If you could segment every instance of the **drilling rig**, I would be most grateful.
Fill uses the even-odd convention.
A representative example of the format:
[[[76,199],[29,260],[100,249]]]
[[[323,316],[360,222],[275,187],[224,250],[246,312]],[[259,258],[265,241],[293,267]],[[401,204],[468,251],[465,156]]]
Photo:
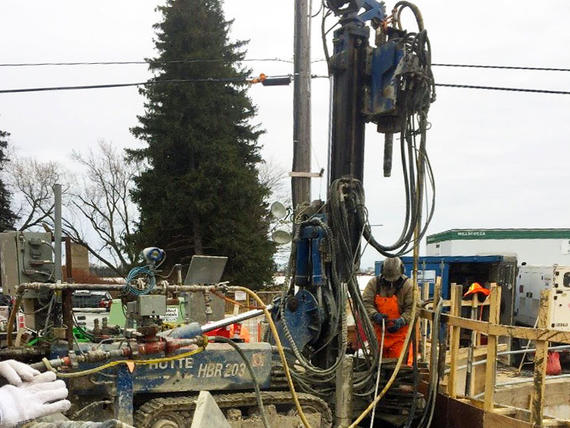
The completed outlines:
[[[433,176],[426,151],[429,108],[435,97],[430,45],[419,8],[406,1],[399,1],[388,14],[384,3],[373,0],[325,0],[323,16],[338,20],[331,53],[325,48],[332,88],[327,200],[299,205],[294,214],[294,233],[286,290],[273,304],[205,325],[191,322],[169,330],[162,321],[168,301],[193,295],[248,290],[223,284],[173,284],[155,279],[161,256],[160,251],[147,251],[146,264],[128,279],[127,285],[56,283],[45,266],[51,266],[46,236],[35,238],[18,232],[5,239],[17,249],[20,271],[26,270],[32,276],[16,278],[10,289],[15,299],[8,325],[11,330],[20,307],[35,315],[33,328],[39,337],[50,337],[33,347],[2,349],[3,356],[36,361],[34,368],[55,370],[68,384],[73,405],[70,418],[80,420],[118,419],[141,428],[187,427],[191,420],[198,391],[209,390],[233,426],[298,426],[299,416],[305,426],[348,426],[374,400],[381,399],[376,416],[390,421],[395,426],[412,426],[423,407],[422,395],[416,392],[418,370],[402,369],[402,359],[383,363],[373,326],[365,311],[356,278],[364,242],[384,256],[398,256],[416,250],[433,214],[434,202],[423,216],[424,194],[433,193]],[[365,124],[373,123],[384,136],[383,176],[391,176],[393,144],[399,140],[406,206],[402,231],[395,243],[382,244],[373,235],[368,219],[363,187]],[[82,331],[89,341],[80,343],[74,339],[72,310],[69,297],[74,290],[112,290],[120,293],[128,324],[96,333]],[[261,343],[236,343],[219,336],[206,336],[214,330],[265,314],[271,331]],[[347,354],[347,313],[350,309],[363,332],[357,335],[361,350],[355,355]],[[402,28],[402,13],[408,9],[415,18],[414,32]],[[406,343],[411,342],[412,325]]]

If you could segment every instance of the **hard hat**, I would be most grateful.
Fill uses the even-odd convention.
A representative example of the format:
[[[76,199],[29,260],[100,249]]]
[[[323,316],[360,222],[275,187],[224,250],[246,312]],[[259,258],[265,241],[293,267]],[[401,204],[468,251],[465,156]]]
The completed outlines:
[[[478,282],[473,282],[475,283],[472,283],[468,290],[464,295],[463,297],[466,297],[471,295],[480,294],[486,296],[490,295],[490,290],[487,289],[481,286]]]
[[[386,258],[383,263],[382,268],[382,275],[386,281],[392,282],[397,280],[401,277],[404,272],[404,266],[400,258],[396,257],[391,258]]]

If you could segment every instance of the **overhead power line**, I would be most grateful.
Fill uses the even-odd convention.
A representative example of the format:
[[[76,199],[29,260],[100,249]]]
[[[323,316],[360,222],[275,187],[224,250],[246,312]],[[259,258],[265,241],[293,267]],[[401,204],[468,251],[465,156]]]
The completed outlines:
[[[144,82],[133,82],[68,86],[43,87],[29,88],[7,89],[1,89],[0,94],[17,93],[40,92],[72,90],[101,89],[140,86],[146,86],[169,83],[177,84],[194,83],[261,83],[268,86],[288,84],[294,78],[294,74],[277,75],[269,76],[262,74],[258,77],[238,78],[207,78],[185,79],[155,80],[151,80]],[[475,85],[437,83],[434,86],[466,89],[534,93],[562,95],[570,95],[570,91],[553,90],[543,89],[519,88],[502,87]],[[311,79],[324,78],[330,77],[325,75],[311,75]]]
[[[148,86],[169,83],[257,83],[261,83],[265,85],[272,86],[276,84],[288,84],[284,81],[289,78],[289,83],[294,75],[285,75],[267,76],[263,74],[258,77],[240,78],[207,78],[185,79],[151,80],[144,82],[133,82],[87,85],[45,87],[10,89],[0,90],[0,94],[13,93],[42,92],[72,90],[99,89],[140,86]],[[311,76],[315,78],[324,76]]]
[[[470,68],[493,69],[517,70],[536,71],[547,71],[566,72],[570,72],[570,68],[539,67],[521,66],[513,66],[491,65],[465,64],[438,63],[432,63],[432,66],[447,67]]]
[[[76,66],[137,65],[147,65],[152,63],[161,64],[182,64],[205,63],[228,62],[233,62],[234,60],[219,58],[188,58],[190,59],[170,60],[161,61],[157,60],[111,61],[86,61],[64,62],[45,62],[13,63],[0,63],[0,67],[32,67],[55,66]],[[554,67],[516,66],[498,65],[472,64],[443,63],[432,63],[432,66],[437,67],[471,68],[490,69],[518,70],[529,71],[541,71],[570,72],[570,68]],[[246,58],[237,62],[272,62],[293,63],[292,59],[281,58],[277,57],[271,57],[267,58]],[[325,59],[317,59],[312,61],[312,63],[325,62]]]
[[[552,94],[561,95],[570,95],[570,91],[549,90],[543,89],[516,88],[502,87],[485,86],[475,85],[452,84],[440,83],[436,83],[435,86],[468,89],[490,90],[497,91],[505,91],[516,92],[535,93]]]
[[[205,63],[230,62],[234,62],[234,60],[219,58],[212,58],[208,59],[202,58],[196,58],[194,59],[168,60],[163,61],[157,60],[145,61],[147,60],[123,61],[97,61],[83,62],[79,61],[75,62],[44,62],[22,63],[0,63],[0,67],[32,67],[55,66],[73,66],[112,65],[148,65],[152,63],[161,64],[182,64]],[[293,63],[293,60],[274,57],[276,58],[247,58],[236,62],[274,62]],[[316,60],[315,63],[322,60]]]

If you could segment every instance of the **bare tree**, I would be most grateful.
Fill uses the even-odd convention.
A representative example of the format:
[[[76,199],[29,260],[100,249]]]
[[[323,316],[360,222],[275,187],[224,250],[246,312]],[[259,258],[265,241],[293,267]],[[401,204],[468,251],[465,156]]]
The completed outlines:
[[[14,195],[14,211],[20,219],[16,224],[18,230],[22,231],[35,228],[44,223],[52,223],[54,207],[53,185],[62,181],[63,173],[59,165],[52,161],[42,162],[31,158],[19,157],[13,152],[10,162],[6,164],[7,182]],[[65,191],[69,186],[64,186]]]
[[[47,224],[53,231],[54,203],[53,185],[58,183],[63,185],[63,232],[75,242],[85,246],[93,257],[120,275],[124,275],[136,261],[137,254],[130,242],[138,213],[130,197],[133,179],[139,167],[136,163],[124,163],[122,152],[105,141],[99,141],[97,147],[84,154],[77,152],[72,152],[72,158],[80,169],[77,174],[80,178],[76,180],[58,164],[52,161],[42,162],[32,158],[20,157],[15,153],[10,154],[11,161],[6,165],[6,179],[14,196],[14,211],[20,219],[17,225],[18,230],[32,230]]]
[[[258,168],[260,182],[270,189],[270,193],[265,201],[270,204],[276,201],[281,202],[287,209],[292,207],[290,181],[286,169],[273,160],[269,159],[259,165]],[[292,226],[291,217],[290,215],[283,219],[277,219],[272,216],[269,217],[270,227],[270,231],[272,232],[278,229],[292,233]],[[283,244],[278,245],[274,256],[274,260],[278,266],[282,267],[287,263],[291,248],[291,244]]]
[[[131,241],[134,232],[135,222],[138,217],[138,212],[131,200],[130,193],[135,175],[139,172],[139,165],[131,162],[125,163],[122,152],[115,148],[110,143],[100,140],[96,149],[84,154],[77,152],[72,152],[72,157],[83,169],[82,179],[77,190],[71,192],[71,209],[86,221],[82,222],[88,230],[86,233],[69,221],[65,220],[65,229],[72,239],[84,245],[95,258],[118,273],[123,276],[136,261],[138,254]],[[89,236],[90,240],[84,237]]]
[[[258,165],[259,181],[268,188],[269,188],[271,192],[267,199],[267,202],[272,202],[277,200],[287,206],[291,204],[290,181],[286,169],[273,160],[269,159]]]

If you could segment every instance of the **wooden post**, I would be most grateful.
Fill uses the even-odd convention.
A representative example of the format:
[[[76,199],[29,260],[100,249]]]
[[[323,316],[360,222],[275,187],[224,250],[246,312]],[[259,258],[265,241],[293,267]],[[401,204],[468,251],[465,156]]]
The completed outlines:
[[[476,345],[477,341],[478,332],[472,329],[467,360],[466,378],[465,387],[465,394],[467,397],[472,396],[474,392],[475,378],[473,375],[473,367],[474,349]],[[478,296],[474,295],[476,296],[472,296],[471,305],[471,319],[476,320],[478,315]]]
[[[548,352],[549,340],[536,340],[534,363],[534,387],[532,392],[531,407],[531,417],[530,421],[535,427],[539,427],[543,426],[543,415],[546,371]],[[541,294],[540,301],[537,324],[537,328],[549,328],[549,303],[551,290],[543,290]]]
[[[441,298],[441,277],[437,277],[434,287],[433,302],[433,309],[435,310],[437,307]],[[432,321],[430,330],[432,339],[430,347],[430,354],[437,352],[439,351],[433,347],[433,343],[434,343],[433,339],[434,335],[440,335],[440,331],[435,331]],[[436,369],[431,366],[431,357],[430,359],[430,368],[429,366],[430,371]]]
[[[421,334],[420,339],[421,343],[420,347],[421,351],[422,361],[425,362],[429,360],[429,358],[427,355],[427,342],[428,326],[428,322],[425,318],[421,322]],[[429,299],[429,283],[424,283],[422,290],[422,301],[424,302]]]
[[[436,282],[434,288],[433,301],[434,311],[437,306],[439,303],[440,298],[441,300],[441,277],[436,277]]]
[[[494,404],[494,398],[496,378],[496,370],[497,348],[498,337],[494,335],[488,334],[486,371],[485,378],[484,407],[484,411],[492,411]],[[489,316],[489,324],[498,324],[500,312],[501,288],[495,283],[491,284]]]
[[[309,0],[294,0],[294,69],[295,75],[293,93],[293,159],[292,172],[311,172],[311,57],[310,53],[311,13]],[[302,203],[311,203],[311,178],[305,177],[291,177],[292,189],[292,201],[294,210]]]
[[[456,398],[457,362],[457,356],[459,351],[461,328],[457,326],[451,326],[450,354],[450,372],[448,378],[448,395],[452,398]],[[450,310],[452,315],[457,316],[461,316],[462,300],[462,285],[452,284],[451,287],[451,306]]]

